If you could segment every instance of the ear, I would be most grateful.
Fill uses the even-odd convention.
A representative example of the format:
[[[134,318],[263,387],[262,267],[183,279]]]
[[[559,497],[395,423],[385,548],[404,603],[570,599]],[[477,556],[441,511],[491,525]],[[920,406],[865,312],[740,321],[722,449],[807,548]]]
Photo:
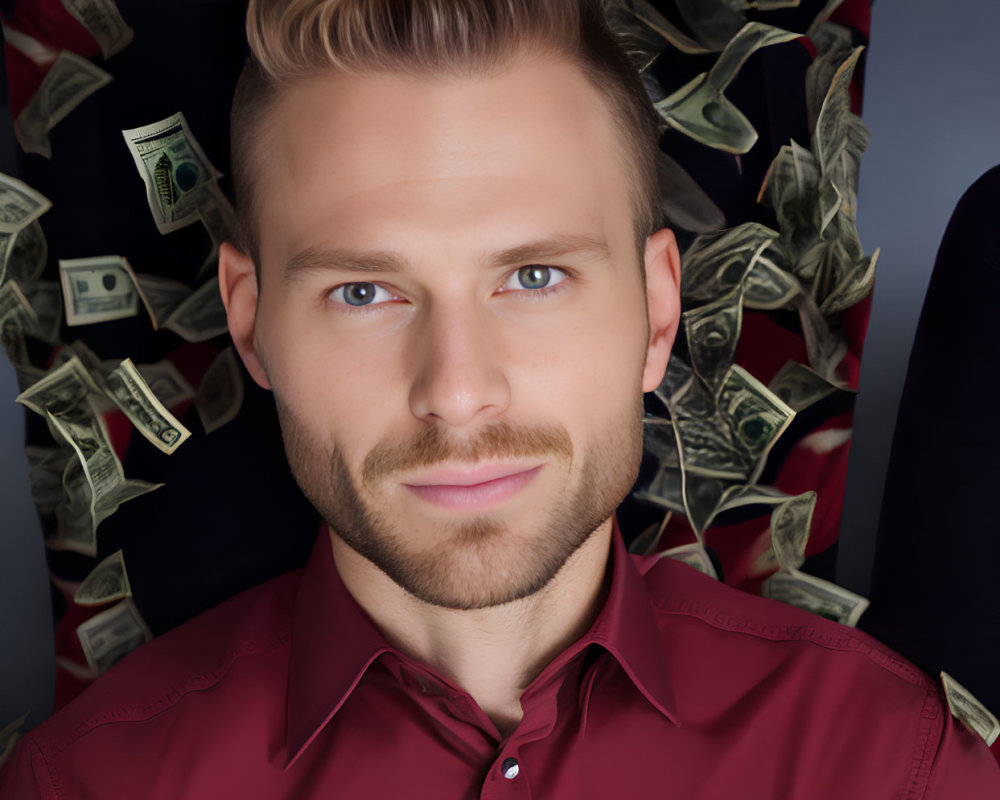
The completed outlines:
[[[649,338],[643,375],[643,391],[648,393],[660,385],[664,375],[680,319],[680,295],[681,261],[673,231],[665,227],[647,238],[644,257]]]
[[[258,353],[254,335],[257,310],[258,286],[254,263],[250,258],[227,242],[220,245],[219,256],[219,289],[227,314],[229,329],[236,348],[246,368],[257,384],[266,389],[271,389],[270,384]]]

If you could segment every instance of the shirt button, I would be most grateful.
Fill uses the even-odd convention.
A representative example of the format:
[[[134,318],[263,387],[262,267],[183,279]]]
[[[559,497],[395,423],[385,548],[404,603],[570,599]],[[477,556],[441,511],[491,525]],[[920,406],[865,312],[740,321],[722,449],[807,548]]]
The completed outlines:
[[[501,769],[504,777],[509,780],[516,778],[519,773],[519,763],[514,757],[508,757],[502,762]]]

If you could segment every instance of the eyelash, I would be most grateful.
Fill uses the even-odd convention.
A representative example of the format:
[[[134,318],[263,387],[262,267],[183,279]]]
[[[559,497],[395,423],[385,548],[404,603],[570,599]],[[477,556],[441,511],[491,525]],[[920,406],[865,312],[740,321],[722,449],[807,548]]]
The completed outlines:
[[[559,291],[575,275],[572,271],[564,267],[557,267],[546,265],[527,265],[546,268],[555,273],[561,273],[562,278],[556,282],[537,289],[522,288],[518,289],[500,289],[499,293],[503,294],[514,293],[523,301],[530,302],[539,301]],[[347,287],[359,284],[369,284],[392,295],[390,290],[375,282],[363,281],[352,281],[335,286],[325,292],[324,297],[329,304],[335,305],[340,312],[353,313],[368,313],[399,300],[393,294],[393,299],[371,304],[357,305],[331,300],[334,293],[345,290]],[[508,274],[504,281],[504,285],[523,268],[522,266]]]

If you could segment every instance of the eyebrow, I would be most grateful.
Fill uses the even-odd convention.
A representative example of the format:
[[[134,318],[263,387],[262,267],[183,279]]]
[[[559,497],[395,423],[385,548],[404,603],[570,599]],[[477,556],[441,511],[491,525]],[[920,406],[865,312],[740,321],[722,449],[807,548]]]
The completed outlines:
[[[307,248],[289,259],[284,272],[284,280],[289,281],[304,277],[310,273],[322,271],[336,271],[364,273],[406,272],[407,261],[396,253],[379,251],[367,252],[333,248]],[[496,269],[572,255],[609,260],[611,256],[610,249],[605,241],[590,236],[570,234],[544,238],[488,255],[480,261],[487,269]]]

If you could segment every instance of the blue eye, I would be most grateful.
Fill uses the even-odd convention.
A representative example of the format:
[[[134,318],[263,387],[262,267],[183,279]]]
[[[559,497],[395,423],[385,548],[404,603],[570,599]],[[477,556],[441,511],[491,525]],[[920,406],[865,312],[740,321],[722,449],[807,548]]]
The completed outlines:
[[[383,287],[367,282],[355,282],[341,285],[332,290],[329,296],[334,302],[356,307],[367,306],[393,299],[395,297]]]
[[[538,290],[552,287],[562,282],[568,276],[565,272],[557,268],[537,265],[531,265],[520,268],[510,276],[502,288],[506,291],[513,290]]]

